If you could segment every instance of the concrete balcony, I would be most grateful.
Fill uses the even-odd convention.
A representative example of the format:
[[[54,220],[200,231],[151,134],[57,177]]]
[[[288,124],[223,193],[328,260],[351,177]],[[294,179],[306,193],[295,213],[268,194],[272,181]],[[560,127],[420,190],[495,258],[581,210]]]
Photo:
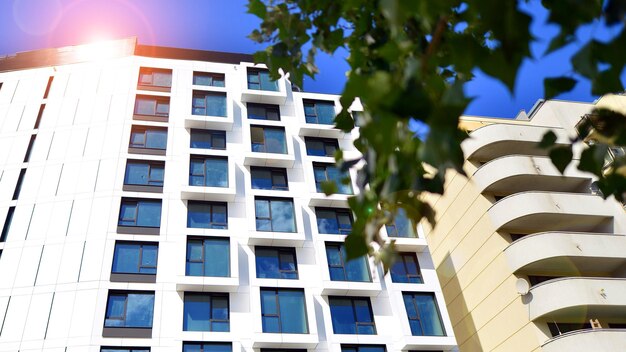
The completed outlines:
[[[348,208],[348,198],[353,195],[339,194],[333,194],[328,196],[323,193],[313,192],[315,193],[311,193],[310,199],[308,205],[312,207],[327,207]]]
[[[401,347],[401,351],[417,351],[421,349],[428,348],[428,351],[434,350],[443,351],[456,351],[457,344],[454,336],[406,336]]]
[[[268,153],[258,152],[254,152],[250,151],[245,153],[244,165],[249,166],[275,167],[292,168],[295,162],[295,157],[292,153],[288,154]]]
[[[343,296],[363,296],[374,297],[379,295],[382,291],[382,286],[377,276],[373,282],[364,282],[342,281],[332,281],[327,278],[323,281],[322,295]]]
[[[462,143],[462,148],[467,159],[481,161],[488,161],[506,155],[517,154],[541,156],[547,155],[547,150],[540,149],[536,145],[547,131],[553,130],[557,136],[556,145],[567,145],[571,143],[565,130],[555,128],[517,124],[492,124],[478,128],[470,133],[470,138]]]
[[[215,277],[193,276],[179,276],[177,280],[176,287],[177,291],[207,292],[237,292],[239,288],[239,277]]]
[[[546,352],[563,352],[561,351],[576,352],[603,351],[626,351],[626,329],[584,329],[563,334],[549,340],[542,345],[541,351]]]
[[[302,247],[306,241],[306,237],[304,232],[287,233],[283,232],[273,232],[253,231],[249,231],[248,242],[247,240],[248,245],[275,246],[298,247]]]
[[[218,201],[233,201],[236,195],[236,191],[235,187],[212,187],[190,186],[183,186],[181,192],[181,198],[188,200],[195,200]]]
[[[547,192],[522,192],[504,198],[494,204],[489,208],[488,213],[496,230],[504,230],[515,233],[527,233],[562,230],[582,232],[596,231],[600,228],[610,228],[612,216],[612,204],[595,195]]]
[[[269,333],[257,333],[253,335],[253,348],[287,349],[312,349],[316,348],[319,342],[319,338],[317,334],[291,334]]]
[[[610,319],[611,318],[623,318],[626,314],[626,278],[601,278],[579,277],[568,277],[555,279],[544,282],[531,288],[529,295],[529,320],[541,319],[551,321],[565,321],[582,317]]]
[[[480,192],[488,192],[500,195],[507,195],[527,191],[583,192],[587,191],[591,180],[589,176],[582,173],[572,166],[567,169],[564,176],[559,172],[548,157],[542,157],[519,155],[510,155],[494,159],[483,165],[473,174],[472,179]]]
[[[303,137],[305,136],[310,137],[333,138],[339,138],[337,139],[345,138],[345,133],[339,129],[335,128],[335,125],[317,124],[303,123],[299,129],[298,135]]]
[[[545,232],[526,236],[514,242],[504,250],[508,263],[514,272],[549,272],[555,275],[574,275],[587,272],[614,272],[626,263],[626,236],[613,234],[562,232]]]

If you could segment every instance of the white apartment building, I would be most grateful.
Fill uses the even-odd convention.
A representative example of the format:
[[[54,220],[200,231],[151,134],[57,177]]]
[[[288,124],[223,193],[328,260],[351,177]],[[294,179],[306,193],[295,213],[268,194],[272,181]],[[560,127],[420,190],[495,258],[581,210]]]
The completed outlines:
[[[352,145],[359,128],[347,134],[333,128],[332,119],[339,108],[338,96],[299,92],[284,77],[275,82],[246,55],[136,45],[135,38],[103,43],[22,53],[0,59],[0,325],[0,351],[92,352],[133,351],[248,351],[267,352],[290,351],[371,352],[455,350],[456,341],[424,234],[414,234],[402,217],[384,230],[384,237],[395,237],[402,258],[387,275],[367,257],[346,263],[342,243],[353,221],[346,199],[359,189],[339,182],[344,176],[356,177],[352,169],[347,176],[334,166],[333,152],[340,147],[347,157],[359,155]],[[321,181],[336,181],[341,194],[328,197],[319,191]]]

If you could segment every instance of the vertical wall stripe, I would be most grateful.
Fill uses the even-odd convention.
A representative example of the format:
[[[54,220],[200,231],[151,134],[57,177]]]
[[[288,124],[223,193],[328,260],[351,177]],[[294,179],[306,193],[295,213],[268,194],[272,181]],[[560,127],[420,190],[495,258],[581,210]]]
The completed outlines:
[[[85,156],[86,146],[89,140],[89,136],[92,129],[90,128],[88,128],[88,132],[86,137],[85,140],[83,148],[82,154],[83,158]]]
[[[96,174],[96,179],[94,183],[94,191],[95,193],[96,189],[98,183],[99,175],[99,171],[101,163],[102,160],[98,160],[98,164]]]
[[[64,164],[62,164],[59,178],[57,184],[57,186],[55,192],[55,196],[57,196],[59,187],[60,186],[60,182],[62,178],[63,174],[64,166]]]
[[[25,156],[23,161],[24,163],[29,162],[30,156],[32,152],[32,148],[33,148],[36,136],[36,134],[32,134],[34,135],[31,135],[29,143],[26,151]]]
[[[80,99],[77,100],[79,101],[77,101],[73,117],[72,124],[73,125],[75,125],[75,121],[77,114],[78,108],[80,104]]]
[[[82,267],[84,256],[86,245],[86,241],[84,241],[83,251],[82,252],[78,275],[77,282],[80,282],[80,278],[82,270]]]
[[[67,222],[66,228],[66,232],[65,236],[67,237],[69,230],[69,228],[73,211],[73,208],[75,200],[72,200],[71,208],[70,211],[69,216]]]
[[[25,237],[25,241],[27,239],[30,228],[32,221],[34,213],[35,207],[35,205],[33,205],[32,209],[31,214],[28,225]]]
[[[16,93],[18,89],[20,83],[19,79],[13,91],[13,94],[11,98],[10,103],[13,103],[13,100]]]
[[[2,335],[3,327],[4,329],[5,321],[8,313],[9,307],[10,309],[11,296],[9,296],[9,299],[8,299],[6,308],[2,322],[2,324],[0,327],[0,336]]]
[[[37,269],[35,277],[33,284],[33,286],[36,286],[36,282],[37,282],[38,275],[40,268],[43,255],[45,248],[45,244],[41,249],[40,258],[39,260]]]
[[[47,161],[49,158],[49,156],[51,149],[53,142],[54,144],[55,132],[53,132],[52,135],[50,142],[49,147],[46,158]]]
[[[38,129],[46,106],[46,104],[41,104],[36,120],[34,125],[34,129]]]
[[[53,292],[52,300],[51,301],[49,313],[45,330],[44,339],[46,339],[50,321],[52,309],[53,308],[55,296],[56,292]]]
[[[18,123],[16,127],[16,131],[18,131],[20,128],[21,122],[22,122],[26,106],[25,108],[25,105],[22,109]]]
[[[52,83],[53,83],[54,77],[55,76],[50,76],[44,93],[43,98],[43,99],[47,99],[48,98]]]

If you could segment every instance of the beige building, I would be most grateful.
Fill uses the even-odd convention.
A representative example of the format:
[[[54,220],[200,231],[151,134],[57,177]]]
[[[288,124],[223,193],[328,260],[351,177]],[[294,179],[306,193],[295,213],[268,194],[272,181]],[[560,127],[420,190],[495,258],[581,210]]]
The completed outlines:
[[[626,351],[626,217],[621,204],[611,198],[604,200],[591,189],[592,175],[580,172],[571,164],[562,176],[552,164],[545,151],[535,147],[545,132],[551,128],[558,137],[557,144],[567,144],[575,132],[575,124],[595,106],[607,103],[622,109],[626,106],[626,96],[604,97],[594,104],[559,101],[539,102],[528,115],[522,112],[515,120],[508,120],[463,116],[461,125],[468,130],[470,138],[463,143],[466,176],[452,173],[448,176],[445,196],[430,198],[437,213],[437,226],[433,229],[423,224],[447,305],[456,338],[461,351]]]

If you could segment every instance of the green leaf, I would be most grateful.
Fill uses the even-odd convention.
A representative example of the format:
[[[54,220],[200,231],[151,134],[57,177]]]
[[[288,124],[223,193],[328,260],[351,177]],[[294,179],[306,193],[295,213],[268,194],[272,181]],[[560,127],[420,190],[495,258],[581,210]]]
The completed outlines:
[[[545,133],[538,145],[538,147],[542,149],[546,149],[550,148],[556,144],[557,138],[556,134],[551,130]]]
[[[592,94],[597,95],[601,95],[609,93],[618,93],[624,90],[623,86],[620,79],[620,71],[616,72],[612,69],[608,69],[599,73],[592,81]]]
[[[573,157],[571,146],[563,146],[561,147],[556,147],[552,149],[549,153],[549,157],[551,158],[552,162],[562,175],[571,161]]]
[[[336,183],[332,181],[323,181],[321,184],[321,188],[324,193],[328,196],[334,194],[338,192],[338,189]]]
[[[604,165],[605,157],[608,151],[607,145],[596,144],[591,146],[583,151],[581,154],[580,161],[578,167],[579,170],[589,172],[600,177],[602,176],[602,170]]]
[[[550,99],[563,93],[571,91],[575,87],[577,80],[567,77],[544,78],[544,94],[546,99]]]
[[[347,236],[345,240],[346,256],[348,261],[354,259],[358,258],[369,253],[369,246],[366,242],[365,237],[361,234],[352,233]]]
[[[266,5],[260,0],[249,0],[248,5],[248,13],[252,14],[262,19],[265,19],[267,12]]]

